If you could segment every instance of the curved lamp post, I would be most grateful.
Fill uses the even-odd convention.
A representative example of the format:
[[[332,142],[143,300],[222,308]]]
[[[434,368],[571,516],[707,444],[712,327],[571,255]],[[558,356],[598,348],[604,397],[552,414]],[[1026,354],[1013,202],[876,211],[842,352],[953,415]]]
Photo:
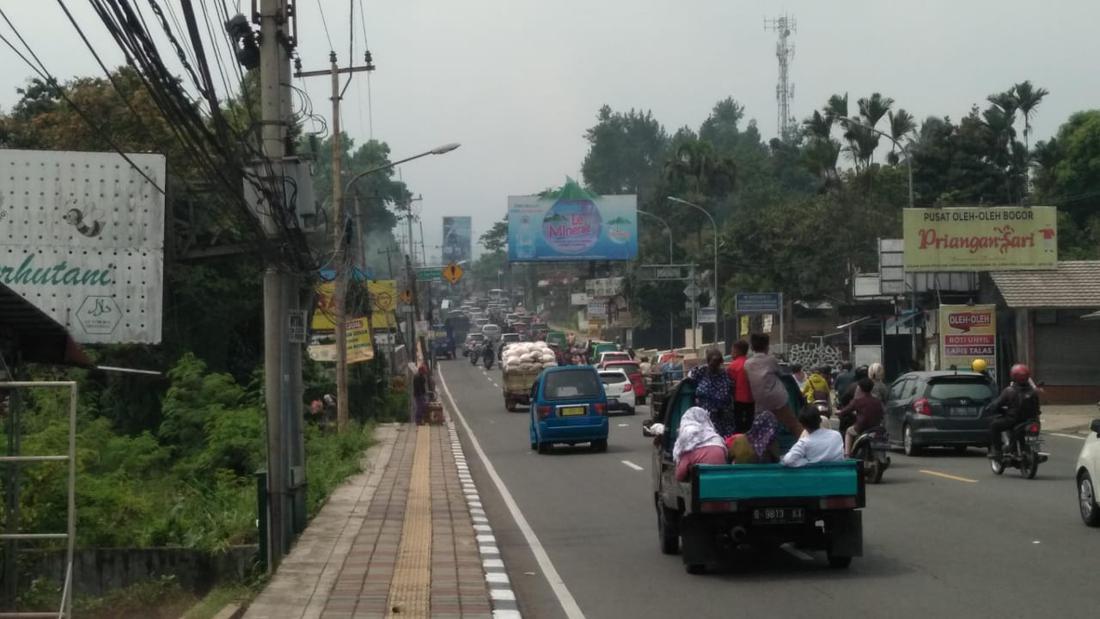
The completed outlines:
[[[714,302],[716,313],[716,340],[720,340],[722,327],[721,315],[721,311],[719,299],[720,294],[718,286],[718,229],[715,220],[707,210],[700,206],[691,202],[672,196],[668,196],[667,200],[694,208],[703,213],[712,224],[714,235],[713,272],[712,274],[713,278]]]

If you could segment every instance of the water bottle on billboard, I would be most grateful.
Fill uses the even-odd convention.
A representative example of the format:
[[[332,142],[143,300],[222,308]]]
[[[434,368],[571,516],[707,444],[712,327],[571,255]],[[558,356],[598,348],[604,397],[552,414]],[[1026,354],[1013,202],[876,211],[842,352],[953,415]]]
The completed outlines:
[[[528,215],[522,215],[520,219],[520,224],[518,234],[518,240],[517,257],[520,259],[533,259],[535,256],[535,232],[533,228],[532,218]]]

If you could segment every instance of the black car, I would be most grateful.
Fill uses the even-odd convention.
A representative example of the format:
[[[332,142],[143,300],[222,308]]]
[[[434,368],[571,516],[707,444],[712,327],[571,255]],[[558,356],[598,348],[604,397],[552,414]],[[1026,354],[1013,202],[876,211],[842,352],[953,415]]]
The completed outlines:
[[[996,386],[986,375],[967,371],[910,372],[896,379],[891,387],[889,399],[885,405],[885,424],[892,446],[901,447],[907,456],[918,455],[925,447],[951,447],[961,453],[971,446],[988,447],[989,427],[997,412],[985,410],[987,405],[996,395]]]

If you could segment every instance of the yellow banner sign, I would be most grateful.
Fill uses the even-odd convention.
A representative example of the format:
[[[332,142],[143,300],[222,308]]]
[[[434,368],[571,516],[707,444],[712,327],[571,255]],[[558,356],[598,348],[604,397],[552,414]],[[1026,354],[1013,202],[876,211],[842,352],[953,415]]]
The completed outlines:
[[[1055,207],[1036,206],[1032,207],[968,207],[933,209],[903,209],[904,245],[904,266],[906,271],[982,271],[1055,269],[1057,261],[1057,211]]]
[[[372,326],[376,329],[388,329],[396,327],[396,320],[395,315],[397,294],[395,280],[369,280],[367,284],[367,291],[371,301],[372,314],[371,319]],[[313,331],[331,331],[336,327],[332,319],[335,308],[333,301],[334,282],[323,282],[316,287],[317,298],[311,326]]]
[[[995,369],[996,353],[996,305],[941,305],[939,309],[939,330],[941,363],[944,370],[953,366],[961,370],[970,369],[973,360],[980,358],[986,361],[990,369]]]
[[[346,322],[346,335],[347,363],[352,364],[371,360],[374,356],[370,335],[365,318],[356,318]],[[320,337],[315,337],[313,342],[308,347],[309,357],[315,361],[322,362],[336,362],[336,347],[331,334]]]

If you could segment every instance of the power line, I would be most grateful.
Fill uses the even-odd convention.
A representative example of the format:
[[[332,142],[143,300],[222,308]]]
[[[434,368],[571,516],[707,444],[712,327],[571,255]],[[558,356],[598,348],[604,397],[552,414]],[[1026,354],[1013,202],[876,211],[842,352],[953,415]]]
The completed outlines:
[[[322,5],[321,0],[317,0],[317,4],[324,31],[330,47],[330,51],[334,51],[334,47],[327,23],[324,11]]]

